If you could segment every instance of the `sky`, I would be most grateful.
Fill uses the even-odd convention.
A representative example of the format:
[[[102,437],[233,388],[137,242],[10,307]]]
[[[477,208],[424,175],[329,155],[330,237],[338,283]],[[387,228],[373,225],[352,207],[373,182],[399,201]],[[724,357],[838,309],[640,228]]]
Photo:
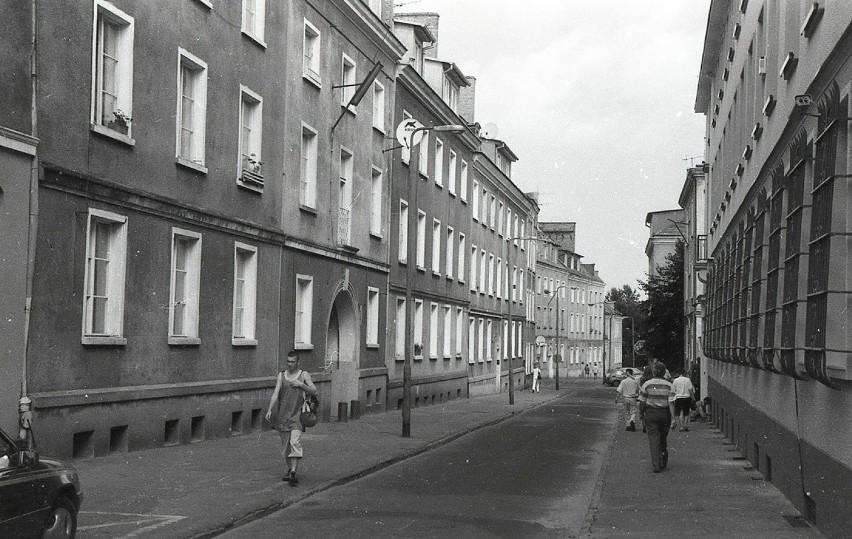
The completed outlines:
[[[498,135],[520,159],[512,167],[512,179],[524,192],[539,192],[540,221],[570,221],[577,222],[576,249],[586,263],[594,263],[608,289],[645,280],[648,264],[644,250],[649,236],[644,222],[647,212],[678,208],[678,198],[686,177],[687,168],[704,160],[704,116],[693,112],[710,0],[397,0],[397,12],[435,12],[439,14],[438,58],[456,63],[465,75],[476,77],[475,121],[498,127]]]

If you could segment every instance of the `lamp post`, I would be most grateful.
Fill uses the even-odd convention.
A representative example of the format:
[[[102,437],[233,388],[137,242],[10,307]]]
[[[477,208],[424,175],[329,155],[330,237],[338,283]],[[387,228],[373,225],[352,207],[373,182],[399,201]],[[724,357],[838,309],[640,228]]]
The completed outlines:
[[[411,389],[413,342],[413,301],[411,286],[413,267],[416,263],[416,239],[412,241],[408,233],[406,260],[405,284],[406,296],[406,316],[404,362],[403,367],[403,395],[402,418],[402,437],[408,438],[411,434]],[[406,120],[399,126],[398,131],[403,134],[400,141],[402,145],[392,149],[404,147],[409,149],[420,143],[420,138],[415,143],[415,134],[425,131],[451,132],[458,133],[468,130],[465,126],[452,124],[428,127],[420,125],[416,121]],[[410,222],[413,216],[415,220],[415,231],[417,214],[409,211],[409,222],[404,224],[408,230],[413,229]],[[414,196],[412,202],[417,208],[417,191],[419,182],[414,182]],[[407,122],[411,124],[411,128],[402,128]],[[404,226],[400,221],[399,227]]]
[[[537,237],[516,236],[506,239],[507,281],[509,285],[509,292],[507,300],[508,306],[507,310],[509,339],[508,337],[508,352],[507,356],[509,380],[509,404],[514,406],[514,385],[512,367],[512,362],[514,350],[514,335],[512,306],[515,289],[515,284],[511,277],[513,257],[512,256],[513,252],[510,244],[517,240],[539,241]]]
[[[545,293],[552,294],[551,298],[547,303],[548,308],[555,296],[556,302],[556,347],[555,362],[556,372],[555,370],[556,378],[555,389],[559,391],[559,377],[560,379],[559,364],[562,359],[560,351],[560,330],[559,290],[568,288],[564,285],[560,285],[552,291],[545,290]]]
[[[631,323],[631,367],[635,367],[635,336],[635,323],[632,315],[625,315],[630,319]]]

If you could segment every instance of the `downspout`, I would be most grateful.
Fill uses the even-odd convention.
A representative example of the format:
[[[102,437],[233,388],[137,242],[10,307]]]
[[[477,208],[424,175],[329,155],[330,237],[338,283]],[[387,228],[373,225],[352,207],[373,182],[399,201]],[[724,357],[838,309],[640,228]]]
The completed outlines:
[[[27,253],[26,294],[24,320],[24,355],[22,363],[21,396],[25,396],[28,392],[27,383],[27,364],[33,283],[38,219],[38,177],[39,171],[38,146],[32,161],[30,176],[29,211],[29,219]],[[31,49],[30,53],[31,85],[31,134],[34,138],[38,138],[37,95],[37,0],[32,0],[31,21]]]

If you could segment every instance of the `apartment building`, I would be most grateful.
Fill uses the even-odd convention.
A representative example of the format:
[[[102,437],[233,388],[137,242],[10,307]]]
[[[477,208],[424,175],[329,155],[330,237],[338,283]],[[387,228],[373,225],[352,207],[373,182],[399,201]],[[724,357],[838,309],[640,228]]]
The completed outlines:
[[[647,214],[645,224],[649,231],[649,238],[646,244],[645,252],[649,261],[648,276],[656,276],[658,268],[667,264],[669,256],[675,253],[678,242],[684,239],[683,231],[685,227],[684,214],[681,209],[650,212]]]
[[[706,117],[707,215],[709,264],[706,297],[704,352],[708,358],[708,389],[717,423],[762,474],[788,496],[808,520],[832,537],[852,534],[848,500],[852,494],[852,421],[846,412],[852,408],[852,347],[850,331],[849,229],[849,92],[852,80],[852,5],[848,2],[713,0],[710,9],[694,110]]]
[[[383,322],[389,254],[386,225],[389,169],[384,136],[391,131],[396,65],[406,50],[383,22],[385,6],[372,2],[281,3],[264,0],[39,1],[35,31],[38,53],[36,106],[40,137],[38,167],[38,227],[26,383],[36,407],[36,428],[45,452],[80,457],[236,435],[264,428],[262,419],[281,362],[291,348],[302,352],[302,367],[314,373],[326,421],[353,408],[384,408],[380,395],[386,383]],[[348,104],[365,78],[369,83],[358,106]]]

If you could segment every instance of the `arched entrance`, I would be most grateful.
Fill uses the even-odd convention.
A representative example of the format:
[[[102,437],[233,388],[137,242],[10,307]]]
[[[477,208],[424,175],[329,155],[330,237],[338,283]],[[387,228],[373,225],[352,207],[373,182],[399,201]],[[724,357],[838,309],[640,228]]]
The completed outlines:
[[[326,353],[330,361],[329,369],[331,376],[331,397],[330,402],[331,416],[336,419],[338,412],[338,403],[345,403],[349,405],[351,401],[358,399],[359,365],[359,353],[358,322],[352,294],[349,290],[340,290],[336,296],[330,312],[326,342]]]

